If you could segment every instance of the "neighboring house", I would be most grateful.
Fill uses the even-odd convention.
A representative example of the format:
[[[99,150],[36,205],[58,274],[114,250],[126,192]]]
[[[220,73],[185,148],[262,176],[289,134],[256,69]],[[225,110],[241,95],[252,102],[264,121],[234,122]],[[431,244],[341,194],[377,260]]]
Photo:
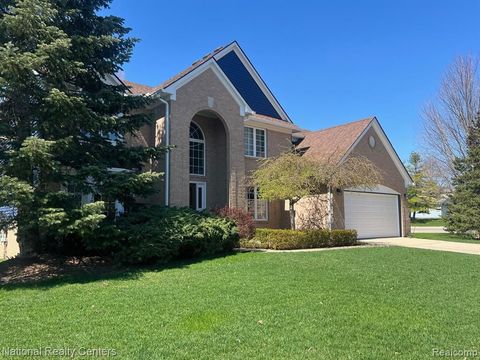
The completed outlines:
[[[15,256],[19,253],[19,246],[16,239],[16,229],[0,228],[0,259],[6,259],[11,258]],[[0,207],[0,217],[8,217],[13,216],[14,212],[13,208],[5,207]]]
[[[450,203],[450,197],[449,193],[446,193],[441,195],[436,208],[430,209],[426,212],[425,213],[421,212],[417,212],[415,216],[417,220],[418,219],[438,219],[446,217],[448,213],[448,207]]]
[[[124,81],[133,95],[151,96],[154,100],[146,110],[156,119],[155,125],[142,127],[139,136],[130,138],[131,143],[137,145],[175,145],[174,149],[169,152],[161,162],[149,165],[156,170],[165,172],[164,186],[158,194],[142,201],[171,206],[188,206],[197,210],[217,208],[227,206],[246,209],[253,215],[258,227],[289,228],[289,217],[283,201],[268,201],[258,198],[259,190],[249,181],[249,174],[259,166],[259,160],[279,154],[292,148],[293,143],[307,155],[339,163],[349,156],[358,155],[367,157],[379,167],[385,180],[374,189],[335,189],[324,194],[332,213],[327,222],[337,228],[353,228],[358,230],[360,237],[405,236],[409,233],[409,219],[406,201],[406,188],[411,179],[379,123],[374,117],[324,130],[309,132],[301,129],[291,120],[237,43],[233,42],[210,53],[180,73],[156,87],[152,87]],[[297,213],[316,211],[308,206],[299,206]]]

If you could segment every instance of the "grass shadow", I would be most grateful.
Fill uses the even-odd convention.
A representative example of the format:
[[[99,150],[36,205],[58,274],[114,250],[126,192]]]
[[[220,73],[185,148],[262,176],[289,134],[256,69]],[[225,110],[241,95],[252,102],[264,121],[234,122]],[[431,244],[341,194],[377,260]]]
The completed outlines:
[[[27,259],[11,259],[0,263],[0,287],[4,290],[30,289],[45,290],[58,286],[70,284],[83,284],[100,281],[111,280],[135,280],[141,277],[145,272],[159,272],[171,269],[186,268],[193,264],[204,261],[234,256],[238,252],[232,251],[203,257],[180,260],[160,264],[136,266],[122,266],[114,263],[107,259],[97,257],[84,259],[49,257],[44,256]]]

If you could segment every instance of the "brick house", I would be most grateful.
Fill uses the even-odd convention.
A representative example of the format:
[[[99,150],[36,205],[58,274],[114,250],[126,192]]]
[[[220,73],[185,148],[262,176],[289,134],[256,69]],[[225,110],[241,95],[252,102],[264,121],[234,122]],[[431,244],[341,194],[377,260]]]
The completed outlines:
[[[130,140],[137,145],[175,145],[174,149],[160,163],[153,165],[157,171],[165,172],[164,184],[156,196],[145,200],[150,203],[163,204],[169,206],[187,206],[199,210],[228,206],[247,209],[253,216],[258,227],[289,228],[289,218],[284,201],[268,202],[258,197],[258,190],[248,180],[250,172],[257,168],[259,159],[277,155],[291,148],[294,144],[309,156],[340,162],[352,155],[363,155],[373,161],[383,173],[384,181],[374,189],[336,189],[322,194],[331,210],[330,224],[338,228],[356,228],[360,237],[405,236],[409,233],[409,221],[405,195],[407,185],[412,181],[378,121],[375,117],[319,131],[305,131],[294,124],[249,60],[236,41],[226,46],[218,48],[172,78],[155,87],[146,86],[123,80],[132,95],[151,96],[154,100],[147,110],[156,120],[154,125],[144,127],[138,136]],[[305,202],[296,209],[298,214],[315,211]]]

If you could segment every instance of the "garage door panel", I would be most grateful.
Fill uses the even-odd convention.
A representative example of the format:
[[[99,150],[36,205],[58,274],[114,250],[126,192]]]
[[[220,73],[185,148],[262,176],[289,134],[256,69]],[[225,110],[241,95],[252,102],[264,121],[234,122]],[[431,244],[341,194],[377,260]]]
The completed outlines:
[[[399,216],[398,195],[381,194],[362,192],[350,192],[346,191],[344,197],[345,219],[345,228],[350,229],[356,229],[358,233],[358,238],[381,237],[389,237],[400,236]]]

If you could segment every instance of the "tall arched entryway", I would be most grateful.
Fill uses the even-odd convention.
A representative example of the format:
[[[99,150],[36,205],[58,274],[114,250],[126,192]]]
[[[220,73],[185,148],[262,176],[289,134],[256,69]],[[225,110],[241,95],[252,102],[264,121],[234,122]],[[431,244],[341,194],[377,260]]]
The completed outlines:
[[[196,113],[191,120],[189,128],[189,206],[196,210],[212,209],[226,206],[228,203],[228,143],[227,139],[228,135],[222,119],[213,111],[206,110]]]

